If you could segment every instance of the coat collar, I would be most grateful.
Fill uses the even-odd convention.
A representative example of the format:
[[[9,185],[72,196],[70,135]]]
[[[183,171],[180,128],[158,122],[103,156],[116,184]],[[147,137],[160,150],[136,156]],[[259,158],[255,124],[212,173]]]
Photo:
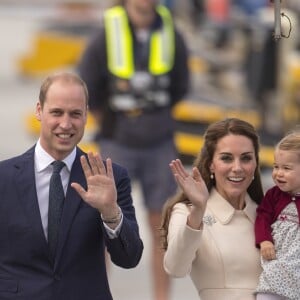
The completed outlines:
[[[48,249],[42,225],[38,203],[36,188],[35,184],[34,161],[34,153],[35,145],[33,147],[20,156],[15,158],[14,161],[15,174],[14,176],[16,192],[17,192],[19,201],[22,206],[24,214],[26,215],[28,220],[28,224],[31,224],[34,233],[36,237],[35,241],[37,245],[42,245],[43,248],[46,255],[48,250]]]
[[[214,187],[211,191],[209,201],[208,199],[207,206],[208,208],[218,220],[221,224],[229,224],[232,219],[236,210],[235,209],[232,205],[219,194],[215,188]],[[256,207],[257,207],[256,203],[252,200],[248,194],[247,193],[245,200],[246,204],[245,208],[241,211],[248,217],[250,221],[254,224],[256,215]]]

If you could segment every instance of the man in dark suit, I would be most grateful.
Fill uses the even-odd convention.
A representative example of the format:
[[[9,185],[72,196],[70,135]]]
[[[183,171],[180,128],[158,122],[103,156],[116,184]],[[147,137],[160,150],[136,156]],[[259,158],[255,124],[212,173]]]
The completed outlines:
[[[85,84],[78,76],[72,73],[64,72],[48,76],[42,84],[36,110],[36,115],[41,124],[40,137],[36,144],[23,155],[0,162],[0,299],[37,300],[112,300],[109,287],[105,262],[105,247],[116,265],[125,268],[133,268],[139,263],[143,250],[143,244],[141,240],[132,202],[130,180],[125,169],[112,163],[110,159],[103,161],[100,155],[81,151],[77,146],[83,135],[87,117],[88,96]],[[60,173],[62,185],[63,205],[54,249],[54,253],[50,253],[48,228],[49,196],[49,184],[53,168],[52,161],[63,161],[63,167]]]

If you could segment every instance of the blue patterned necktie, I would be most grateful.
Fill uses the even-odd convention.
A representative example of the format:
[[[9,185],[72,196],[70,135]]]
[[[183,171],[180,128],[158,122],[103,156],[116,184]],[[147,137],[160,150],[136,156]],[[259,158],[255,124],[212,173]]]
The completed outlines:
[[[55,161],[52,163],[53,167],[53,171],[52,175],[50,179],[49,192],[49,198],[48,221],[48,241],[50,254],[53,261],[54,261],[55,254],[58,235],[59,227],[62,211],[65,195],[64,197],[64,192],[61,179],[60,172],[65,165],[63,161]]]

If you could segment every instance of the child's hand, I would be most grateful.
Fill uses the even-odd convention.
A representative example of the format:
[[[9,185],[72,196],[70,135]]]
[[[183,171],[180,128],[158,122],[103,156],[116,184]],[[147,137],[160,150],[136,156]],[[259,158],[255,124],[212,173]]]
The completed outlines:
[[[271,260],[276,259],[275,248],[273,243],[269,241],[264,241],[260,243],[260,250],[262,257],[266,260]]]

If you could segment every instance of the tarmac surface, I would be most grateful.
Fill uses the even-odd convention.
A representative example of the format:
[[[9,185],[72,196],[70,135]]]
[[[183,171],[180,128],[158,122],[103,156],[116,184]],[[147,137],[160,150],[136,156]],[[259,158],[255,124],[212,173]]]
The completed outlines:
[[[37,101],[41,78],[31,79],[19,77],[17,63],[18,58],[30,49],[34,35],[39,29],[42,21],[36,16],[32,17],[20,10],[17,14],[7,10],[2,10],[0,1],[0,34],[2,39],[1,43],[0,68],[0,135],[1,139],[0,150],[0,160],[8,158],[19,154],[25,151],[35,143],[36,137],[30,136],[25,126],[26,116],[35,111],[35,105]],[[140,194],[139,187],[133,183],[133,194],[135,207],[140,228],[140,233],[144,243],[145,249],[141,262],[135,269],[129,270],[125,270],[111,265],[109,271],[110,283],[113,296],[115,300],[153,300],[152,293],[150,271],[151,269],[149,253],[150,245],[148,228],[147,228],[145,212]],[[170,300],[188,300],[199,299],[196,291],[189,277],[178,279],[172,279],[171,294]]]

